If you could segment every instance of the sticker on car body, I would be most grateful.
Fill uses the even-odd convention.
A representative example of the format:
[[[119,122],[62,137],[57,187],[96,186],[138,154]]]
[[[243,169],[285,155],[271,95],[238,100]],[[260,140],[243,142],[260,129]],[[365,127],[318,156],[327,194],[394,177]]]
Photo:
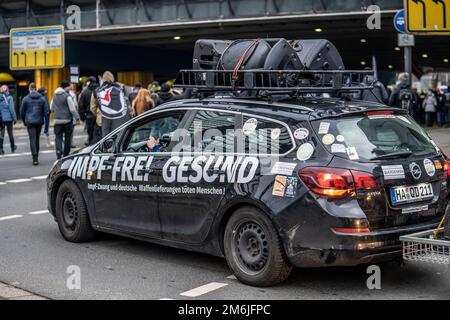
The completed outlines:
[[[286,187],[286,183],[287,177],[285,176],[279,175],[275,177],[274,186],[273,185],[272,195],[282,197],[284,197]]]
[[[426,173],[431,177],[434,176],[436,169],[434,163],[429,159],[424,159],[423,162]]]
[[[307,138],[309,135],[309,130],[305,128],[299,128],[294,131],[294,135],[295,139],[299,140],[303,140]]]
[[[321,122],[319,126],[318,134],[328,134],[329,130],[330,124],[329,122]]]
[[[288,175],[292,175],[293,171],[295,168],[297,164],[295,163],[280,162],[276,162],[272,168],[271,170],[271,174]]]
[[[383,166],[381,167],[383,174],[385,180],[402,179],[406,178],[405,177],[405,173],[404,169],[402,165],[386,165],[388,166]]]

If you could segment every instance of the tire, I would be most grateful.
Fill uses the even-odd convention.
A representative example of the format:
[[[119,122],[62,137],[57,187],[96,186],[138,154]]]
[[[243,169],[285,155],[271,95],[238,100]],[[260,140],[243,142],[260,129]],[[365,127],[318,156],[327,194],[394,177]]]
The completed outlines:
[[[94,239],[95,235],[95,231],[92,227],[90,221],[86,205],[83,197],[77,185],[71,180],[66,180],[61,184],[56,197],[56,214],[59,230],[64,239],[70,242],[80,243],[81,242],[86,242]]]
[[[238,280],[246,284],[259,287],[266,287],[278,284],[286,280],[292,271],[292,267],[287,259],[279,236],[272,223],[266,215],[258,209],[251,207],[244,207],[237,210],[230,218],[226,226],[224,234],[224,252],[228,264]]]

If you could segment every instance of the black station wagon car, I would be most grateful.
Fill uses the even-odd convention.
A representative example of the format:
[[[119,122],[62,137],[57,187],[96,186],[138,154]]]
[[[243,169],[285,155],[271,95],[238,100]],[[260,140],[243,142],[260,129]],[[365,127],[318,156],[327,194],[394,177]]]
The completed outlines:
[[[320,90],[316,85],[309,87],[304,83],[292,85],[297,95],[286,94],[284,85],[275,84],[283,75],[292,80],[292,74],[308,80],[311,73],[261,72],[276,94],[242,96],[230,93],[250,87],[254,90],[270,90],[258,82],[258,71],[209,71],[181,71],[178,82],[187,87],[205,88],[209,93],[203,97],[175,101],[162,105],[131,120],[107,136],[97,144],[57,161],[48,176],[48,206],[66,240],[76,242],[92,240],[98,231],[116,234],[199,252],[225,257],[231,269],[240,281],[257,286],[275,285],[286,279],[294,267],[351,266],[401,258],[400,236],[436,227],[445,212],[448,200],[447,182],[448,165],[441,151],[423,129],[403,110],[381,104],[338,97],[326,97],[318,91],[334,92],[337,81],[352,77],[349,71],[323,72]],[[351,86],[348,81],[340,81],[342,90]],[[305,91],[316,93],[312,95],[297,94]]]

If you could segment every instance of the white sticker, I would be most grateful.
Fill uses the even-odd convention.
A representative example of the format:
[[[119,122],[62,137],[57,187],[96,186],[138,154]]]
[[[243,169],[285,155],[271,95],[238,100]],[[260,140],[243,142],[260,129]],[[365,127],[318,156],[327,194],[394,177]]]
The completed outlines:
[[[272,168],[271,170],[271,174],[291,175],[292,175],[293,171],[295,168],[297,164],[296,163],[276,162]]]
[[[334,153],[346,153],[346,149],[345,145],[341,144],[333,144],[331,147],[331,152]]]
[[[391,165],[387,166],[383,166],[381,167],[383,172],[384,178],[386,180],[400,179],[404,179],[405,178],[405,174],[404,169],[402,165]]]
[[[279,128],[274,128],[273,130],[272,128],[271,135],[271,139],[274,140],[278,140],[281,134],[281,129]]]
[[[411,124],[411,123],[406,117],[402,116],[397,116],[397,118],[409,124]]]
[[[309,135],[309,130],[305,128],[299,128],[295,130],[294,135],[295,139],[300,140],[306,139]]]
[[[350,160],[358,160],[359,158],[359,156],[357,152],[355,147],[348,147],[350,148],[346,148],[346,151],[348,156]]]
[[[253,118],[251,118],[246,121],[243,126],[243,132],[245,135],[249,135],[253,133],[256,130],[258,122],[257,119]]]
[[[297,151],[297,159],[301,161],[305,161],[309,159],[312,155],[314,151],[314,149],[313,145],[309,143],[304,143],[306,144],[302,144]]]
[[[335,141],[335,139],[334,135],[330,134],[327,134],[323,136],[322,141],[325,145],[329,145],[334,143]]]
[[[434,163],[429,159],[425,159],[423,162],[425,169],[426,173],[431,177],[434,176],[436,170],[435,167]]]
[[[327,134],[329,130],[330,124],[329,122],[321,122],[319,128],[318,134]]]

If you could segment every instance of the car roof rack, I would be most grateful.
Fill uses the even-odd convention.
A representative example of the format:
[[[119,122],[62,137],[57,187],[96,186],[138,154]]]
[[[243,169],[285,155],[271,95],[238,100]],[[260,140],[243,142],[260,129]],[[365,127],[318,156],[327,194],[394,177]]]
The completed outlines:
[[[248,91],[252,92],[259,91],[265,91],[266,93],[281,94],[291,93],[296,94],[312,94],[325,93],[336,94],[344,92],[356,92],[373,89],[374,71],[370,70],[241,70],[237,71],[233,70],[191,70],[185,69],[180,70],[174,84],[175,87],[189,88],[197,89],[202,92],[218,92],[231,91],[235,92]]]

